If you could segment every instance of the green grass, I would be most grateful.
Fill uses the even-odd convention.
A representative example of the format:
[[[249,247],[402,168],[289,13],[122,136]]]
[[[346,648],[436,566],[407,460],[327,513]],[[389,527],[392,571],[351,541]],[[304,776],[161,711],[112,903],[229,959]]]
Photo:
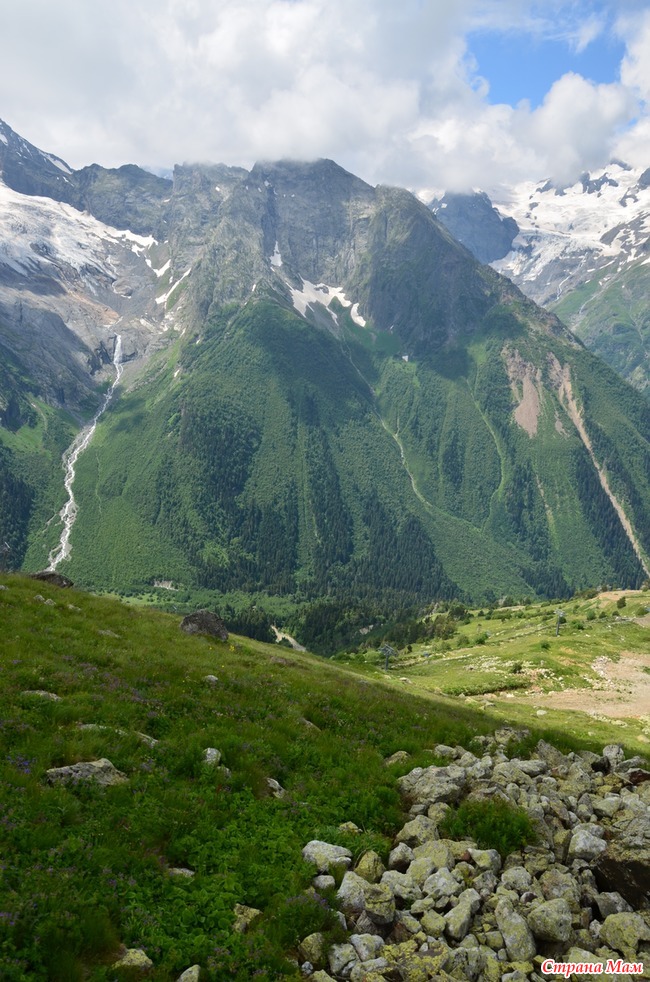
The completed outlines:
[[[499,798],[481,801],[464,801],[446,814],[440,827],[441,837],[456,839],[473,839],[481,849],[494,849],[498,851],[502,859],[511,853],[537,840],[533,824],[525,810]]]
[[[469,612],[464,622],[456,623],[456,633],[449,639],[429,638],[401,646],[397,659],[392,660],[387,674],[384,669],[384,658],[379,649],[381,637],[355,652],[337,654],[336,663],[355,666],[371,678],[390,679],[395,687],[405,687],[420,693],[465,697],[468,705],[489,705],[482,696],[489,694],[495,709],[524,723],[534,719],[537,706],[534,694],[582,688],[585,692],[585,709],[598,709],[598,686],[601,680],[593,664],[601,657],[617,663],[622,649],[650,655],[647,626],[635,620],[645,615],[650,604],[650,590],[628,593],[626,607],[619,607],[617,601],[595,593],[559,603],[565,618],[556,637],[557,601]],[[544,702],[545,722],[567,727],[572,736],[602,734],[602,740],[618,742],[625,736],[636,752],[650,742],[650,717],[596,722],[592,716],[555,712]]]

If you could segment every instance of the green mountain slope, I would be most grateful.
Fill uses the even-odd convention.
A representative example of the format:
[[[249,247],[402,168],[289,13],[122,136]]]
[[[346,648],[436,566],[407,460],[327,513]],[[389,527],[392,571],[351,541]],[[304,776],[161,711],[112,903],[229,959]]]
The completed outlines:
[[[648,285],[648,272],[647,259],[643,259],[610,276],[595,276],[569,293],[553,306],[556,313],[584,340],[585,344],[647,396],[648,392],[648,353],[650,349],[650,312],[647,305]]]
[[[141,590],[157,579],[223,591],[239,589],[312,596],[330,592],[408,600],[459,595],[490,600],[504,593],[558,595],[598,582],[638,584],[644,571],[558,390],[555,365],[571,366],[570,377],[597,459],[606,461],[610,484],[635,525],[641,549],[648,551],[648,421],[638,397],[588,353],[562,339],[521,332],[510,336],[490,326],[467,347],[449,348],[430,358],[403,359],[377,350],[386,342],[379,334],[377,343],[350,324],[337,339],[276,304],[262,300],[207,330],[199,346],[193,341],[180,350],[181,375],[165,357],[147,383],[120,399],[78,467],[79,515],[69,573],[96,588]],[[512,418],[518,403],[527,406],[529,433]],[[507,367],[523,375],[523,381],[510,381]]]
[[[194,594],[198,590],[262,592],[305,599],[326,596],[379,600],[397,606],[440,596],[490,601],[504,594],[558,596],[595,583],[636,586],[649,571],[650,425],[647,403],[592,357],[555,317],[539,309],[506,280],[476,262],[411,194],[397,189],[371,188],[330,161],[259,164],[248,174],[229,170],[214,190],[214,168],[182,170],[169,203],[171,263],[191,255],[193,264],[168,300],[168,341],[104,415],[89,450],[78,460],[75,490],[79,511],[64,572],[96,589],[144,592],[160,581]],[[51,547],[52,526],[40,537],[31,535],[27,567],[41,565]]]

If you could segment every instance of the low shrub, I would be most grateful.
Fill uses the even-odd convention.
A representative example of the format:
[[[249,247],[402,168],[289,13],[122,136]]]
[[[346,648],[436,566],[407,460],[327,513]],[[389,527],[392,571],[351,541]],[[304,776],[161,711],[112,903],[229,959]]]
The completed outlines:
[[[526,845],[535,841],[536,835],[531,820],[525,811],[499,798],[494,798],[487,801],[464,801],[457,807],[449,811],[440,826],[441,836],[454,839],[471,838],[483,849],[496,849],[503,858]]]

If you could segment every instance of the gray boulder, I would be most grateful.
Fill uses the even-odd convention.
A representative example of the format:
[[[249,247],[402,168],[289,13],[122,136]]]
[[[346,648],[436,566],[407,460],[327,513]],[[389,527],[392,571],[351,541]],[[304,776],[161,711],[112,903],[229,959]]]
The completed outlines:
[[[127,776],[115,768],[111,761],[106,758],[101,758],[94,761],[81,762],[74,764],[56,768],[51,768],[46,771],[46,780],[49,784],[64,783],[76,783],[86,781],[91,781],[103,786],[110,786],[123,783],[128,780]]]
[[[572,911],[566,900],[560,898],[543,902],[531,910],[527,918],[527,922],[534,936],[539,940],[557,942],[566,942],[570,939],[572,930]]]

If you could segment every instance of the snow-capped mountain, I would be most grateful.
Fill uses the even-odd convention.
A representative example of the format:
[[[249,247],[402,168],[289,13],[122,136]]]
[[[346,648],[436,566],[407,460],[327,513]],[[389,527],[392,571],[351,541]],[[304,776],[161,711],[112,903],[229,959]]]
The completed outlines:
[[[570,188],[556,188],[549,182],[520,184],[494,202],[500,214],[515,220],[519,230],[508,255],[494,263],[494,267],[509,277],[536,302],[546,305],[557,302],[570,291],[594,277],[610,278],[637,260],[649,261],[648,244],[650,233],[650,169],[640,172],[618,161],[600,171],[585,175]]]
[[[446,195],[430,204],[438,219],[476,256],[510,278],[527,296],[557,313],[587,345],[642,390],[648,387],[650,376],[650,308],[647,301],[650,273],[650,170],[634,169],[616,160],[600,171],[585,175],[571,187],[559,188],[548,181],[523,183],[488,198],[482,191],[469,195]]]
[[[0,120],[0,347],[5,361],[15,359],[38,382],[44,394],[75,411],[95,394],[104,366],[111,367],[116,335],[124,335],[124,361],[146,351],[165,328],[165,300],[173,282],[168,243],[151,234],[165,228],[161,217],[170,183],[131,166],[110,172],[96,165],[74,172],[63,160],[37,149]]]

